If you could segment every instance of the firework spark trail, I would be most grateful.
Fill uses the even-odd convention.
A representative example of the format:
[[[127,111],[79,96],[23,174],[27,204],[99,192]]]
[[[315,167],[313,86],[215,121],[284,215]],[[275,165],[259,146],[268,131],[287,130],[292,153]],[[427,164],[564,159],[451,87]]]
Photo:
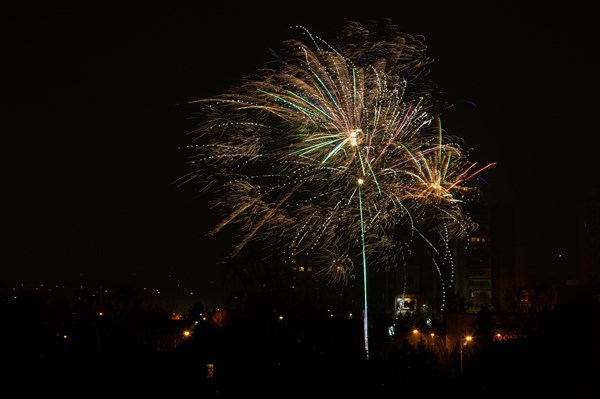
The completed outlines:
[[[272,244],[274,249],[286,249],[292,256],[309,250],[319,259],[338,260],[323,262],[321,273],[336,282],[346,282],[350,263],[340,260],[362,257],[366,279],[366,262],[388,268],[399,257],[405,260],[409,242],[402,242],[403,233],[420,237],[435,250],[435,244],[426,237],[444,234],[444,241],[464,236],[477,227],[460,208],[477,190],[472,178],[494,165],[479,166],[471,162],[454,137],[444,137],[440,117],[446,106],[433,97],[432,83],[424,79],[430,61],[422,38],[402,33],[392,24],[383,25],[383,35],[350,21],[342,30],[339,45],[335,47],[300,26],[311,41],[288,40],[273,62],[231,90],[216,97],[194,101],[203,111],[203,123],[194,131],[203,141],[190,163],[195,172],[187,181],[194,178],[214,189],[222,188],[214,204],[228,213],[211,233],[238,222],[244,232],[232,255],[242,250],[248,242],[260,238]]]

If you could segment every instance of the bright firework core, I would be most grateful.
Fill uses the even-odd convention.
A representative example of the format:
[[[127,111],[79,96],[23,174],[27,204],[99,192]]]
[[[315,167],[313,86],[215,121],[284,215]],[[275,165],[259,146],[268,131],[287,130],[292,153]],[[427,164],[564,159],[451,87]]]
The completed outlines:
[[[350,133],[350,143],[352,146],[356,146],[358,143],[358,138],[360,134],[361,130],[360,128],[355,130]]]

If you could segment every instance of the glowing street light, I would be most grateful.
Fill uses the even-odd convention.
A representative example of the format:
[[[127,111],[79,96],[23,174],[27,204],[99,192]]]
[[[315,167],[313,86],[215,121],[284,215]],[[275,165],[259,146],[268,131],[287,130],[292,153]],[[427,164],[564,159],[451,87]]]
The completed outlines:
[[[468,343],[472,341],[473,337],[470,335],[465,335],[461,341],[460,346],[460,365],[461,377],[464,373],[464,369],[463,364],[464,364],[463,357],[463,346],[467,346]]]

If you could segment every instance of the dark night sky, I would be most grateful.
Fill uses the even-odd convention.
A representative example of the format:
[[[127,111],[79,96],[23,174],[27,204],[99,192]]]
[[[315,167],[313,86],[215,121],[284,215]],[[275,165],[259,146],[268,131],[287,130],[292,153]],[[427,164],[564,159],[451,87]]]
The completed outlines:
[[[139,6],[102,2],[93,5],[65,2],[36,7],[31,4],[2,6],[2,142],[3,232],[0,282],[84,281],[108,285],[133,280],[158,284],[170,276],[197,291],[206,302],[223,288],[214,260],[227,249],[227,241],[202,237],[216,217],[191,187],[178,188],[171,183],[185,172],[185,152],[177,149],[191,141],[186,133],[193,128],[186,100],[221,92],[271,59],[268,48],[277,48],[280,42],[293,36],[290,25],[302,25],[327,40],[345,21],[389,18],[407,33],[424,35],[434,61],[430,76],[455,106],[446,115],[445,129],[464,137],[466,145],[474,147],[473,160],[499,163],[485,175],[490,184],[485,190],[493,205],[515,208],[518,243],[548,243],[550,248],[573,234],[570,230],[577,207],[598,185],[596,155],[599,142],[596,115],[598,86],[596,53],[598,48],[597,13],[590,2],[520,4],[524,2],[410,2],[392,1],[286,2],[279,6],[228,2],[142,2]]]

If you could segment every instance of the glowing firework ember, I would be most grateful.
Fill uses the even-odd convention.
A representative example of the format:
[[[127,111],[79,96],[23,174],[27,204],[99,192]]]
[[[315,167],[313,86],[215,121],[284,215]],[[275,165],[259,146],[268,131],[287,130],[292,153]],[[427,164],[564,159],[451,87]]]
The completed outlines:
[[[202,122],[198,128],[199,152],[190,161],[194,169],[184,180],[194,179],[220,193],[216,204],[228,214],[209,234],[215,234],[228,224],[239,224],[242,235],[230,256],[235,256],[249,241],[259,239],[272,244],[274,249],[285,249],[291,257],[299,253],[313,253],[322,263],[320,272],[334,282],[345,282],[353,267],[352,259],[361,258],[366,279],[366,264],[388,267],[403,259],[410,236],[429,237],[439,235],[446,242],[454,237],[462,237],[476,227],[460,207],[477,190],[472,179],[492,164],[480,167],[470,162],[458,139],[442,135],[440,116],[445,106],[433,97],[433,85],[424,79],[430,62],[423,39],[399,32],[393,24],[384,25],[382,33],[374,33],[357,23],[347,23],[334,47],[299,26],[306,40],[289,40],[273,62],[232,90],[216,97],[194,101],[203,109]]]

